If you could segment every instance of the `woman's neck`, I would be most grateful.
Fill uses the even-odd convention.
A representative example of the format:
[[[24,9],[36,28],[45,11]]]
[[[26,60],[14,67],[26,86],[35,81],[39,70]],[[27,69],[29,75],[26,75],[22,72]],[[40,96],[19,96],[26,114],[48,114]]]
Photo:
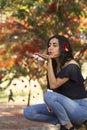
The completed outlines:
[[[60,62],[58,58],[55,58],[56,63],[59,64],[60,64]]]
[[[58,57],[56,60],[55,58],[57,65],[57,74],[59,72],[61,67],[60,68],[60,63]]]

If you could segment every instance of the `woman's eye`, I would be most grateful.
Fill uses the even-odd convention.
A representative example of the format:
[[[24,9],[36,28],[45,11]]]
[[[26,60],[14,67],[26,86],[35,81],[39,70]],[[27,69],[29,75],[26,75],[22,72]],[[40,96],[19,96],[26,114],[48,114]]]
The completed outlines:
[[[58,45],[57,44],[53,44],[53,47],[57,47]]]
[[[50,47],[52,45],[50,44],[47,46]]]

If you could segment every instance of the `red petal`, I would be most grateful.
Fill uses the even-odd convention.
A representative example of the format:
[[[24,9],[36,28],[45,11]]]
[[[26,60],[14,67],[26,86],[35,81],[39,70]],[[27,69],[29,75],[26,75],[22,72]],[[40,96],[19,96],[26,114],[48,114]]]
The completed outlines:
[[[34,59],[34,56],[30,56],[30,59]]]
[[[25,85],[25,89],[27,86],[28,85]]]
[[[24,80],[20,80],[23,82],[24,82]]]
[[[39,53],[41,51],[37,49],[37,50],[34,51],[37,53]]]
[[[12,85],[16,86],[16,82],[15,84]]]
[[[27,66],[26,62],[24,65],[25,66]]]

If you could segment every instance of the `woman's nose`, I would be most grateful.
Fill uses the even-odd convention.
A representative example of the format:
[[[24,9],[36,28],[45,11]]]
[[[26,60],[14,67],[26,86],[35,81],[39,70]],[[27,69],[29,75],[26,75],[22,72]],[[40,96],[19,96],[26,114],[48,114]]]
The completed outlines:
[[[53,47],[52,44],[49,48],[50,49],[54,48]]]
[[[50,51],[53,49],[50,47],[49,50]]]

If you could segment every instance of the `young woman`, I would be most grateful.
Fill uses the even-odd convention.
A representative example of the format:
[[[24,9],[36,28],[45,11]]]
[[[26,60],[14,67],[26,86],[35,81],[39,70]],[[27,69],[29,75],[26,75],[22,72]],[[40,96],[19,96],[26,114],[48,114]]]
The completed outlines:
[[[84,80],[82,76],[79,64],[74,60],[72,53],[72,49],[68,40],[68,39],[63,36],[59,35],[55,35],[49,39],[47,46],[47,54],[42,54],[38,53],[37,55],[47,60],[47,72],[48,88],[54,91],[52,92],[48,92],[50,91],[45,92],[44,97],[45,104],[40,104],[27,107],[24,110],[24,116],[29,120],[37,121],[41,122],[45,122],[50,123],[55,125],[58,123],[60,123],[60,130],[76,130],[74,123],[75,124],[80,124],[87,120],[87,96],[84,85]]]

